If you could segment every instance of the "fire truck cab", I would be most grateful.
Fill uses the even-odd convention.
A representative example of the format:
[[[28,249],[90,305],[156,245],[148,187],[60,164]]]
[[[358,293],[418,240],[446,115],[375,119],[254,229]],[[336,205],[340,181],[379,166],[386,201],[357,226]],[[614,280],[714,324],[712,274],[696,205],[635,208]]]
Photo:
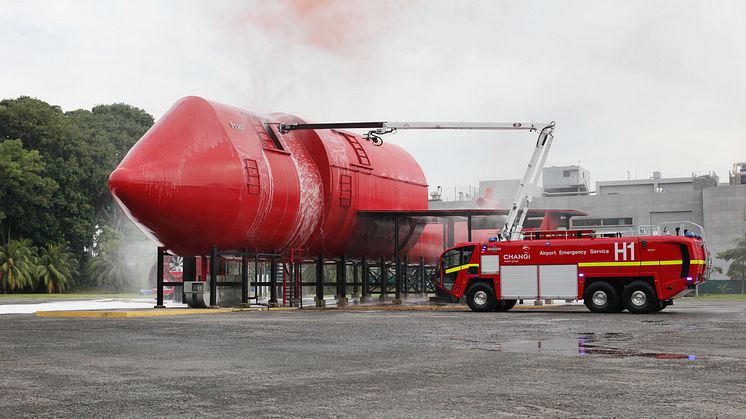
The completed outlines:
[[[507,311],[515,305],[517,300],[583,300],[589,311],[605,313],[619,312],[625,309],[633,313],[649,313],[661,310],[673,303],[674,298],[684,295],[708,278],[709,255],[702,235],[691,233],[687,230],[676,229],[682,235],[652,235],[624,238],[620,233],[604,234],[585,231],[524,232],[522,240],[505,240],[491,239],[487,242],[461,243],[442,253],[434,278],[436,291],[441,298],[454,302],[464,300],[473,311]]]

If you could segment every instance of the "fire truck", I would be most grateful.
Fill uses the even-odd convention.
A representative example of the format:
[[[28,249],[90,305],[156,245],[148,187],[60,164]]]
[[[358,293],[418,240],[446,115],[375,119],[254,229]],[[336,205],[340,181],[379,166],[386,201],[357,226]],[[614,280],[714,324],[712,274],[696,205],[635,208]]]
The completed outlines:
[[[702,227],[692,223],[700,232],[695,232],[682,223],[678,226],[642,226],[639,231],[647,233],[636,237],[623,236],[620,232],[605,233],[589,231],[521,231],[531,199],[530,186],[536,187],[553,139],[555,124],[551,123],[513,126],[539,131],[538,138],[524,175],[521,179],[503,228],[497,236],[484,243],[463,243],[442,253],[434,278],[436,290],[440,297],[455,301],[464,299],[473,311],[508,311],[521,299],[563,299],[582,300],[591,312],[617,312],[626,309],[633,313],[649,313],[661,310],[708,278],[709,258]]]
[[[441,255],[435,277],[436,291],[440,297],[454,302],[464,299],[472,311],[507,311],[515,306],[517,299],[547,300],[552,299],[582,300],[590,311],[600,313],[620,312],[625,309],[632,313],[649,313],[659,311],[672,304],[674,299],[689,292],[708,277],[709,256],[703,236],[680,227],[675,230],[679,235],[666,235],[667,227],[661,226],[655,230],[656,235],[629,237],[584,231],[527,232],[520,240],[506,240],[492,239],[487,242],[458,244]]]

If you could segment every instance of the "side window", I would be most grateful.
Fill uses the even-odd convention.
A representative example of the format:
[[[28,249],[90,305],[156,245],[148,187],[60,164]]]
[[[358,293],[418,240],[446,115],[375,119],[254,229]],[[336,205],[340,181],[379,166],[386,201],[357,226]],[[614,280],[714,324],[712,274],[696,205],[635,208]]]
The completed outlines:
[[[443,255],[442,262],[442,266],[444,270],[460,265],[461,263],[460,255],[461,253],[459,249],[455,249],[450,251]]]
[[[462,248],[462,257],[461,264],[469,264],[474,250],[474,246],[469,246],[467,247]]]

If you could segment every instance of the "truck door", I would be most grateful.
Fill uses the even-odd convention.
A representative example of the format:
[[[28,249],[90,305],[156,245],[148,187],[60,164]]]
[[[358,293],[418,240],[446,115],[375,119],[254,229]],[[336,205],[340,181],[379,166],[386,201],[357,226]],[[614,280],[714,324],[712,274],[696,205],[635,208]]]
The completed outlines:
[[[466,275],[470,266],[470,262],[474,249],[474,245],[469,245],[449,250],[442,255],[440,270],[442,274],[442,287],[448,291],[452,291],[455,284],[459,278],[460,274]]]

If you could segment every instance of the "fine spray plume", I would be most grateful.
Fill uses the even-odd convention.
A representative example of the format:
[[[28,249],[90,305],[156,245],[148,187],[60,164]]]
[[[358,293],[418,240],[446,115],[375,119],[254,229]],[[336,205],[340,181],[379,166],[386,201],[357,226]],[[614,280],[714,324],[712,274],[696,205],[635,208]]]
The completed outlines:
[[[350,92],[344,90],[344,86],[365,82],[364,74],[371,71],[370,58],[383,48],[386,37],[399,22],[397,15],[406,8],[410,1],[308,0],[281,0],[270,2],[239,2],[221,11],[215,24],[224,27],[225,42],[232,46],[230,59],[244,76],[232,77],[232,90],[242,93],[245,106],[261,113],[280,111],[308,115],[310,110],[321,118],[332,119],[341,117],[334,111],[326,108],[319,98],[327,97],[330,103],[351,103]],[[365,112],[364,104],[360,104],[357,111]],[[345,92],[346,98],[339,98],[337,92]]]

